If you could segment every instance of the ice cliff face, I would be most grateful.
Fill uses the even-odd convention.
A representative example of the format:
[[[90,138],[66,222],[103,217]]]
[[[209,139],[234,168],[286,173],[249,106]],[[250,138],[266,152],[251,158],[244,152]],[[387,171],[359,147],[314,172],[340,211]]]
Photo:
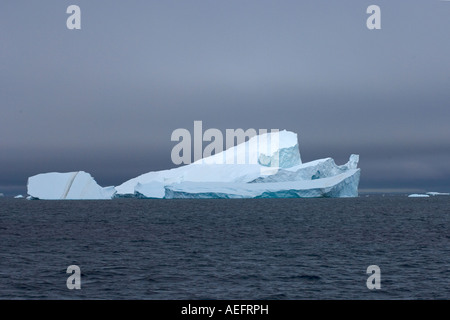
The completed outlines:
[[[165,186],[187,181],[194,182],[249,182],[260,177],[277,172],[279,168],[287,168],[301,164],[301,160],[297,142],[297,134],[287,131],[276,132],[255,136],[245,142],[209,157],[201,159],[191,164],[168,170],[146,173],[123,183],[116,187],[117,192],[116,197],[135,197],[161,198],[161,194],[165,194]],[[151,187],[144,187],[151,182]]]
[[[360,171],[357,167],[359,156],[353,154],[345,165],[337,166],[332,158],[321,159],[302,164],[296,134],[287,130],[276,133],[271,132],[253,137],[245,142],[209,157],[201,159],[191,164],[171,169],[146,173],[129,180],[118,186],[105,188],[100,187],[90,175],[84,172],[64,173],[50,173],[29,177],[28,194],[34,198],[45,199],[110,199],[116,197],[159,198],[276,198],[299,197],[357,197]]]
[[[344,173],[331,177],[321,179],[262,183],[238,183],[208,182],[204,183],[198,182],[183,182],[178,184],[166,186],[165,191],[165,198],[194,198],[198,199],[215,198],[301,198],[324,197],[355,197],[358,195],[356,186],[359,181],[359,169],[352,169]]]

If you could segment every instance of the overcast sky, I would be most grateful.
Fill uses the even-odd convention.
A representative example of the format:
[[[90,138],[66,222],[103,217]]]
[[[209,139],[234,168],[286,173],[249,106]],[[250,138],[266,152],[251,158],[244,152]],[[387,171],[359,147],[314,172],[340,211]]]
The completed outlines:
[[[418,188],[427,191],[450,191],[450,2],[434,0],[361,1],[239,0],[80,1],[24,1],[2,0],[0,7],[0,192],[8,194],[26,193],[27,176],[50,171],[65,172],[83,170],[92,174],[100,185],[116,185],[145,172],[174,167],[169,154],[175,143],[170,138],[173,130],[183,127],[193,132],[193,120],[202,120],[204,128],[285,129],[297,132],[303,162],[332,156],[339,165],[345,163],[352,152],[360,154],[361,188]],[[68,30],[66,8],[73,3],[81,7],[81,30]],[[381,30],[368,30],[366,8],[373,4],[381,6]]]

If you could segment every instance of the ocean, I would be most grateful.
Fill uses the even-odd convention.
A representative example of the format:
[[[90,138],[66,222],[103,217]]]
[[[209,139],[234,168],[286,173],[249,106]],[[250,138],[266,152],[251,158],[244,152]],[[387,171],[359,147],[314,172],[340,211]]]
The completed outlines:
[[[147,299],[151,300],[208,299],[238,300],[243,299],[283,300],[316,299],[450,299],[450,197],[410,198],[403,196],[370,196],[356,198],[209,200],[154,200],[120,199],[104,201],[29,201],[21,199],[0,199],[0,299]],[[70,275],[66,271],[71,264],[80,267],[81,289],[69,290],[66,283]],[[367,267],[378,265],[380,289],[369,289]]]

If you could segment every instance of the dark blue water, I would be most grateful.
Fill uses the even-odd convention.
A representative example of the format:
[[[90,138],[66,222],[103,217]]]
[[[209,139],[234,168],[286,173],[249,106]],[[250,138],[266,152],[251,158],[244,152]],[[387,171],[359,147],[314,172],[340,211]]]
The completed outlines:
[[[414,198],[391,196],[387,197],[363,197],[351,199],[265,199],[243,200],[137,200],[129,199],[106,201],[52,201],[0,200],[0,299],[7,299],[450,299],[450,197]],[[69,290],[66,285],[68,265],[78,265],[81,270],[81,290]],[[366,285],[368,265],[378,265],[381,270],[381,290],[369,290]]]

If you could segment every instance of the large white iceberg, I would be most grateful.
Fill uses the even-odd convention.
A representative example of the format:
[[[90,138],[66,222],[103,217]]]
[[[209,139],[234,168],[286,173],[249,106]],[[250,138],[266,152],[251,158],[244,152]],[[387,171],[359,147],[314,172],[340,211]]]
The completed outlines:
[[[160,198],[165,196],[165,186],[186,181],[195,182],[249,182],[260,177],[276,173],[281,168],[287,168],[301,164],[301,160],[298,145],[296,133],[285,131],[273,132],[255,136],[245,142],[214,155],[199,160],[191,164],[167,170],[146,173],[127,181],[116,187],[118,197],[137,197]]]
[[[427,194],[411,194],[407,196],[410,198],[428,198],[431,196]]]
[[[35,199],[50,200],[79,200],[102,199],[111,199],[115,192],[114,187],[109,187],[103,188],[99,186],[89,173],[82,171],[77,172],[61,173],[55,172],[40,174],[28,178],[28,183],[27,187],[29,196]]]
[[[84,172],[60,173],[49,173],[30,177],[28,183],[28,194],[34,198],[45,199],[106,199],[126,197],[147,198],[280,198],[295,197],[299,198],[322,197],[357,197],[360,171],[357,167],[359,156],[353,154],[345,165],[337,166],[332,158],[328,158],[302,163],[298,145],[297,134],[285,130],[280,132],[272,132],[254,136],[247,141],[224,151],[202,159],[190,164],[171,169],[146,173],[125,182],[118,186],[105,188],[100,187],[90,175]]]
[[[425,194],[432,196],[449,196],[450,194],[450,193],[433,192],[432,192],[428,192]]]
[[[359,178],[359,169],[351,169],[344,173],[334,176],[322,179],[279,182],[259,183],[238,183],[216,182],[183,182],[178,184],[167,186],[165,196],[167,198],[302,198],[325,197],[354,197],[358,196],[356,185],[358,184]]]

